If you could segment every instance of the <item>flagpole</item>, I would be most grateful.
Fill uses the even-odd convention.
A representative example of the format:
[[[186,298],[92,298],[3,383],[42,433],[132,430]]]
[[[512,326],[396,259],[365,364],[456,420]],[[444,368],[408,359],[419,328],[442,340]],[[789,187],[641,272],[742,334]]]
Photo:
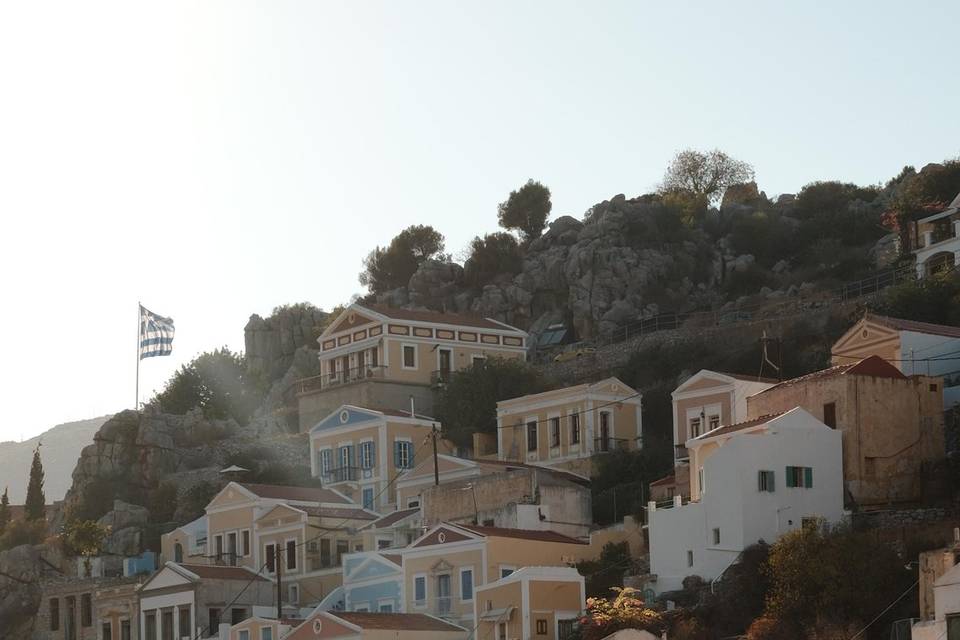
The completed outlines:
[[[137,355],[136,375],[135,396],[136,394],[135,403],[135,411],[139,411],[139,376],[140,354],[140,346],[142,315],[142,309],[140,301],[138,301],[138,311],[137,334],[137,350],[136,357]]]

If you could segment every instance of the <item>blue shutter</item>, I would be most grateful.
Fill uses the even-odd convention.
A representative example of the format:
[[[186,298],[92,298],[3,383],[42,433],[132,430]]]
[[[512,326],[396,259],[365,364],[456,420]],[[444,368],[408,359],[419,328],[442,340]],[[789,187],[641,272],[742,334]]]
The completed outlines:
[[[347,458],[348,461],[347,466],[350,467],[356,467],[355,460],[355,453],[353,444],[346,447],[348,453]]]
[[[794,487],[795,485],[792,471],[794,467],[786,466],[786,487]]]
[[[374,442],[368,442],[367,444],[369,452],[369,462],[370,468],[376,468],[376,450]]]
[[[394,442],[394,464],[395,468],[400,469],[400,450],[401,442]]]
[[[775,492],[775,473],[772,471],[767,471],[766,473],[768,477],[767,482],[768,492]]]
[[[404,444],[406,444],[408,452],[408,466],[407,468],[411,469],[415,467],[414,460],[414,448],[412,442],[408,442]]]

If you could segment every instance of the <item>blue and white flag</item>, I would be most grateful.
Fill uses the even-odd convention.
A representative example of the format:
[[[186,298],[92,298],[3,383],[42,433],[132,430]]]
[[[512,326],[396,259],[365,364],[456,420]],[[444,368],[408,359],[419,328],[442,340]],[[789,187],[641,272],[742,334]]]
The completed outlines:
[[[166,356],[172,354],[172,344],[175,332],[173,320],[156,314],[140,305],[140,330],[139,359],[158,356]]]

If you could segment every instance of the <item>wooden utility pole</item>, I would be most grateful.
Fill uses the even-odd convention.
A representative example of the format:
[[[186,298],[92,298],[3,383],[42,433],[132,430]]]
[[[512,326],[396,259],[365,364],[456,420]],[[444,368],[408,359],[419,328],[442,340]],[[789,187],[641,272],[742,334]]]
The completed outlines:
[[[276,572],[277,588],[277,617],[278,623],[282,618],[282,567],[280,546],[279,542],[275,545],[274,559]]]
[[[438,456],[437,444],[438,430],[435,422],[432,426],[431,434],[433,453],[435,486],[439,486],[439,479]]]

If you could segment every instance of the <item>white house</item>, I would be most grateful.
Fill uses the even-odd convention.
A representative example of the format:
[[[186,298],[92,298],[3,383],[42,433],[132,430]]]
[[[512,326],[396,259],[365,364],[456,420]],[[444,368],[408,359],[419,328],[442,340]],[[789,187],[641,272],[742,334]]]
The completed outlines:
[[[915,257],[918,278],[951,269],[960,262],[960,193],[945,210],[916,221],[915,244],[913,251]]]
[[[692,501],[685,505],[678,494],[672,508],[658,508],[655,502],[648,503],[651,571],[655,576],[654,588],[658,593],[679,589],[685,576],[697,575],[709,581],[718,578],[745,548],[762,540],[773,542],[781,535],[817,518],[836,523],[843,515],[842,441],[840,432],[828,427],[802,408],[797,407],[783,414],[716,428],[685,443],[690,455],[690,489]]]
[[[960,639],[960,565],[955,565],[934,582],[934,619],[917,622],[912,628],[912,640],[955,640]]]

